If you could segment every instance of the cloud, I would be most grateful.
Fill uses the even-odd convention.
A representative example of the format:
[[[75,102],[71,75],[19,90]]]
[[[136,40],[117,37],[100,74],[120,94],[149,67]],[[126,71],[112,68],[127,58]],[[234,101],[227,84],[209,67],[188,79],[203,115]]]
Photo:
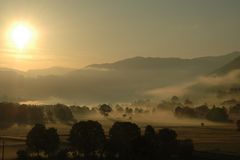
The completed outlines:
[[[218,100],[217,95],[219,91],[225,91],[235,87],[240,87],[240,70],[235,70],[224,76],[203,76],[192,82],[186,83],[181,85],[166,87],[159,88],[148,91],[144,93],[149,96],[149,95],[156,98],[160,98],[165,99],[175,95],[181,97],[188,97],[193,99],[197,101],[214,101]]]

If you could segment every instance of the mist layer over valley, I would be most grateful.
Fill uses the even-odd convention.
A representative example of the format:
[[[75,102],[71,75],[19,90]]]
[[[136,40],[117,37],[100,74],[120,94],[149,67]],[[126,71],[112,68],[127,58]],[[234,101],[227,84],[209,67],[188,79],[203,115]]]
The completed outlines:
[[[151,58],[137,57],[106,64],[94,64],[81,69],[59,68],[54,68],[23,72],[4,68],[0,69],[0,100],[5,101],[43,103],[48,103],[83,104],[114,103],[125,103],[140,99],[150,99],[158,97],[158,101],[163,98],[169,98],[175,95],[187,98],[192,98],[196,97],[200,98],[210,94],[216,99],[220,93],[227,92],[233,88],[238,88],[239,73],[233,70],[239,69],[235,64],[239,62],[240,52],[233,52],[233,53],[221,56],[211,57],[203,57],[191,59],[169,58]],[[223,69],[225,74],[219,74],[225,65],[228,66]],[[234,60],[233,68],[229,67]]]

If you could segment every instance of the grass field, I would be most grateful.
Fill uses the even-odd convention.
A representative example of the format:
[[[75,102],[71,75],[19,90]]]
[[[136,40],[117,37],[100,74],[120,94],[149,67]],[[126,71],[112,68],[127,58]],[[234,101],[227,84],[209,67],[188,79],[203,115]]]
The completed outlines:
[[[164,127],[168,127],[174,129],[178,135],[178,139],[192,139],[194,143],[195,150],[200,151],[207,151],[215,153],[222,153],[236,155],[240,155],[240,132],[236,130],[235,124],[217,124],[215,125],[210,123],[210,124],[203,127],[200,126],[199,123],[195,123],[180,125],[181,124],[176,125],[176,123],[171,123],[167,125],[167,123],[163,123],[161,124],[157,123],[153,123],[153,125],[157,130]],[[5,155],[6,159],[13,159],[16,155],[17,150],[25,147],[25,142],[22,140],[6,140]],[[15,126],[6,130],[0,130],[0,136],[10,136],[24,138],[28,131],[32,128],[29,126]],[[58,129],[60,135],[64,135],[69,133],[71,126],[55,124],[56,125],[50,125]],[[103,119],[99,121],[102,123],[106,133],[107,133],[110,126],[112,125],[113,121],[109,120],[103,120]],[[138,125],[144,130],[145,123],[139,122]]]

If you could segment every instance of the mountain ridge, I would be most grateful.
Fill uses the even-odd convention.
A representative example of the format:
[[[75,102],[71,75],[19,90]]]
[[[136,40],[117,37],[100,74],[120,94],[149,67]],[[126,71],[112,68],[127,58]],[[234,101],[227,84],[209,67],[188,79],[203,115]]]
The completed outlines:
[[[132,66],[132,69],[151,69],[155,67],[163,67],[168,66],[169,68],[169,64],[181,66],[187,65],[184,67],[188,67],[187,62],[190,66],[190,64],[195,63],[193,64],[200,63],[206,63],[207,61],[211,61],[214,63],[218,63],[217,61],[219,61],[219,63],[217,68],[221,66],[222,65],[220,61],[225,61],[227,63],[232,60],[239,56],[240,56],[240,52],[236,51],[237,52],[232,52],[232,53],[219,56],[209,56],[193,58],[188,59],[186,58],[168,57],[170,58],[152,57],[141,57],[139,56],[125,59],[110,63],[92,64],[85,67],[86,68],[97,68],[116,69],[131,69]]]
[[[108,69],[95,68],[87,67],[80,69],[74,69],[66,74],[54,76],[47,75],[31,77],[27,76],[23,76],[17,73],[12,72],[9,74],[8,72],[0,71],[0,97],[6,97],[2,100],[8,101],[14,99],[37,100],[42,99],[46,99],[50,97],[55,97],[61,99],[67,99],[71,101],[78,101],[84,103],[97,102],[95,103],[118,102],[127,102],[134,99],[145,98],[145,92],[153,89],[178,85],[181,86],[182,84],[192,82],[201,76],[208,75],[208,74],[232,61],[240,52],[238,53],[216,57],[203,57],[192,60],[179,60],[179,58],[170,58],[171,64],[168,60],[159,64],[159,58],[138,58],[120,61],[120,68],[110,66]],[[146,63],[146,59],[151,62]],[[134,61],[138,62],[130,65]]]

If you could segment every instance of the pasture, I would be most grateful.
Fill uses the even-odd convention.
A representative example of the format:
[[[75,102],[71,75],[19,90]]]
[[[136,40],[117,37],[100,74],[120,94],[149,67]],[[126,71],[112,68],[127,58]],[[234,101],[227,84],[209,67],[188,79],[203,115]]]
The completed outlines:
[[[236,130],[235,125],[233,124],[218,124],[214,125],[212,124],[208,126],[207,123],[203,128],[199,125],[194,124],[190,125],[178,125],[170,124],[172,125],[160,124],[151,124],[155,127],[156,131],[161,128],[168,127],[174,129],[178,135],[178,139],[192,139],[194,143],[195,151],[205,151],[213,153],[220,153],[234,155],[240,155],[240,132]],[[25,143],[24,139],[31,128],[30,126],[12,126],[14,127],[4,130],[0,130],[0,136],[9,136],[5,141],[5,159],[14,159],[16,156],[16,151],[20,149],[25,147]],[[55,124],[53,125],[49,125],[46,127],[53,127],[57,128],[60,135],[67,135],[71,127],[66,125]],[[113,122],[109,121],[104,125],[104,120],[99,122],[103,124],[104,129],[107,135],[109,128]],[[143,132],[146,124],[142,123],[138,123]],[[62,136],[62,140],[66,140],[66,136]],[[15,140],[10,140],[11,138]],[[2,149],[1,145],[0,149]]]

